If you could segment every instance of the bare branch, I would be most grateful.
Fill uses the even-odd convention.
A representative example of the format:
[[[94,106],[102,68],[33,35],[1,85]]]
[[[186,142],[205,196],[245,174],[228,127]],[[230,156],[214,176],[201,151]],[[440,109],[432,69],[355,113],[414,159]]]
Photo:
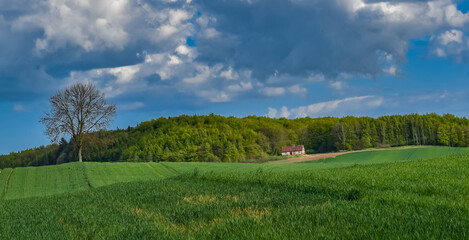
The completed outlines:
[[[60,91],[50,98],[51,109],[50,112],[46,112],[44,117],[39,120],[46,126],[45,134],[50,138],[52,142],[56,142],[61,137],[65,135],[70,135],[74,140],[80,152],[83,145],[84,137],[88,133],[104,129],[111,124],[113,118],[116,112],[116,106],[105,102],[105,95],[97,89],[95,85],[91,83],[77,83],[62,91]]]

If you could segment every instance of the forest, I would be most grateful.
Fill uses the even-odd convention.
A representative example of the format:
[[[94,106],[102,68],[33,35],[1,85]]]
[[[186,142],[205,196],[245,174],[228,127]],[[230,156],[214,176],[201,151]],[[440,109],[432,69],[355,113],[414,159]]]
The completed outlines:
[[[375,147],[387,147],[411,145],[438,145],[456,147],[469,147],[469,120],[464,117],[459,117],[449,114],[442,115],[434,114],[417,114],[382,116],[377,118],[348,116],[343,118],[327,117],[320,118],[276,119],[265,117],[250,116],[243,118],[225,117],[212,114],[207,116],[192,116],[184,115],[176,117],[161,118],[140,123],[137,127],[96,132],[87,136],[83,152],[84,161],[105,162],[151,162],[260,162],[268,160],[272,156],[280,155],[282,146],[294,144],[305,146],[308,154],[327,152],[357,150]],[[0,168],[49,165],[71,162],[77,160],[73,139],[67,140],[63,138],[59,143],[0,156]]]

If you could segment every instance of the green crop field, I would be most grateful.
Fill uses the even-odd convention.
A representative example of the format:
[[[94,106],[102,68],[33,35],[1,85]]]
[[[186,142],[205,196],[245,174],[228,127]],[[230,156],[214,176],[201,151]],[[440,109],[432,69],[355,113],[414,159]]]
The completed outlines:
[[[260,164],[184,163],[74,163],[48,167],[5,169],[0,171],[0,237],[16,239],[253,239],[410,239],[469,239],[469,148],[426,148],[362,152],[349,154],[316,162],[280,165]]]
[[[15,168],[11,174],[7,188],[5,198],[8,199],[24,198],[51,195],[89,189],[83,173],[83,165],[75,163],[71,164],[67,164],[54,166],[36,167]]]
[[[0,170],[0,199],[2,199],[3,198],[5,193],[7,189],[7,183],[9,180],[10,175],[12,171],[12,169],[2,169],[4,170]]]
[[[394,162],[418,160],[437,158],[441,158],[461,154],[469,154],[469,148],[460,148],[438,147],[411,147],[413,148],[395,149],[390,149],[369,151],[357,152],[336,156],[338,157],[308,162],[304,163],[312,163],[317,165],[316,168],[326,168],[350,166],[360,164],[369,164],[390,163]]]
[[[121,182],[140,181],[146,181],[159,179],[163,177],[163,175],[158,173],[156,168],[152,166],[157,164],[153,163],[86,163],[85,168],[85,172],[88,177],[89,182],[92,187],[99,187],[103,186],[117,183]]]

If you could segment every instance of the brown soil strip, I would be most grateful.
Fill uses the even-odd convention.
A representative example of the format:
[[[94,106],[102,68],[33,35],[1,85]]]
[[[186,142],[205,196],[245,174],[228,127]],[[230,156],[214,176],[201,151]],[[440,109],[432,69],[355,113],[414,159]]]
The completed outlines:
[[[352,152],[337,152],[335,153],[328,153],[320,154],[308,155],[301,157],[292,158],[284,160],[272,161],[268,163],[270,164],[283,164],[296,163],[300,162],[311,161],[329,158],[334,158],[337,156],[350,153]]]

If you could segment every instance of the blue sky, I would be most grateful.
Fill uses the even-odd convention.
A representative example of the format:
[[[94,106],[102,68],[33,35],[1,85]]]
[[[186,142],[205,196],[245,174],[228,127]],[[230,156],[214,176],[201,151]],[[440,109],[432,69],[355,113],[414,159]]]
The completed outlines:
[[[286,118],[354,115],[359,116],[437,112],[469,117],[469,13],[469,2],[458,0],[389,0],[218,0],[143,0],[139,1],[121,0],[0,0],[0,154],[16,151],[49,143],[38,120],[48,108],[48,98],[57,91],[75,82],[94,82],[106,95],[108,101],[117,105],[118,113],[112,128],[134,126],[139,122],[165,116],[208,114],[213,113],[228,116],[257,115]]]

